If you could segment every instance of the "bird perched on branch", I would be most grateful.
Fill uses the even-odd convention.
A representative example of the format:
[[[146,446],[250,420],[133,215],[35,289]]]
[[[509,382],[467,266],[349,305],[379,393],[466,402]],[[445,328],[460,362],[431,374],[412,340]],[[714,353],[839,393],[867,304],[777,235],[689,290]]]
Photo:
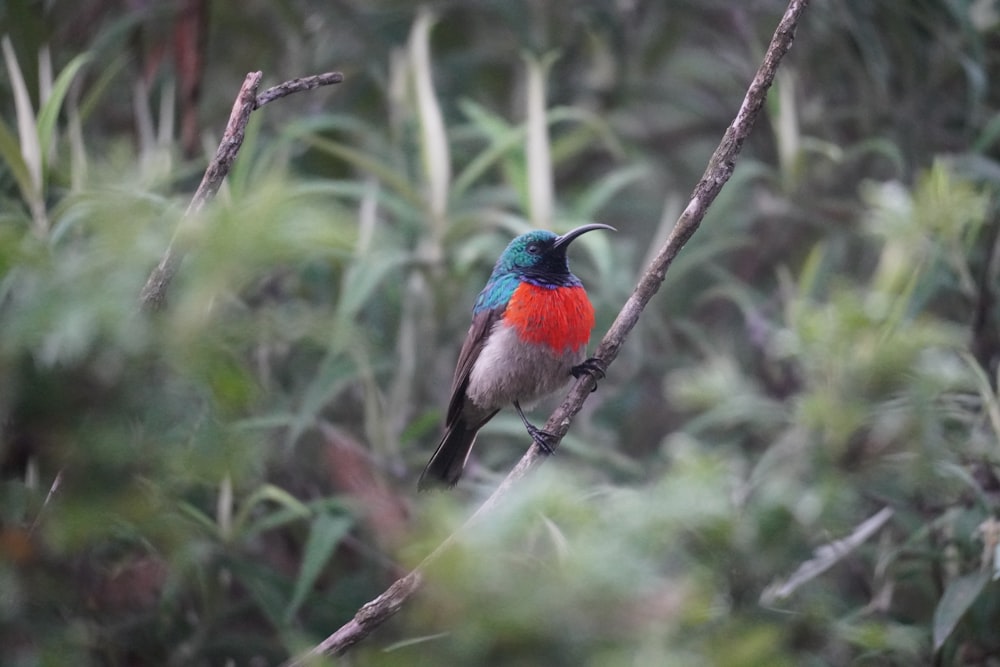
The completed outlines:
[[[421,491],[436,485],[453,486],[460,478],[478,432],[501,408],[512,403],[534,442],[547,453],[551,453],[553,436],[528,422],[520,404],[529,404],[565,385],[571,376],[589,373],[600,379],[604,371],[598,359],[584,359],[594,320],[594,309],[579,279],[568,270],[567,250],[572,241],[588,231],[615,228],[602,224],[586,224],[561,235],[542,230],[528,232],[513,239],[498,260],[487,283],[475,302],[472,323],[460,352],[446,418],[445,434],[417,482]]]

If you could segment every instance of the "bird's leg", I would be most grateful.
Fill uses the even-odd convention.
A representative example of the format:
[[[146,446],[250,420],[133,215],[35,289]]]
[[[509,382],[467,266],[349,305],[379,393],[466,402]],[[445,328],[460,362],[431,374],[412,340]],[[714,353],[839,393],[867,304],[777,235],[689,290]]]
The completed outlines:
[[[546,455],[551,455],[554,450],[553,444],[556,439],[554,435],[535,426],[529,422],[518,402],[514,400],[513,404],[525,427],[532,439]]]
[[[591,391],[596,391],[598,381],[603,380],[606,374],[604,361],[597,357],[590,357],[579,364],[571,368],[571,373],[573,377],[579,379],[583,374],[588,374],[594,379],[595,384]]]

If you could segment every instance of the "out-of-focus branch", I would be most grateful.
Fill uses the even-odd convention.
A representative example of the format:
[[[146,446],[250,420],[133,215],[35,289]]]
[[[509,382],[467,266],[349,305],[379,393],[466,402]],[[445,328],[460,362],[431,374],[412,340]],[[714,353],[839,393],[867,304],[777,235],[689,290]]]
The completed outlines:
[[[769,606],[792,595],[799,587],[815,578],[843,559],[876,533],[892,518],[894,511],[891,507],[883,507],[881,510],[861,523],[846,537],[821,546],[816,549],[813,557],[799,566],[793,574],[786,579],[773,581],[761,594],[761,604]]]
[[[231,168],[242,145],[250,115],[254,110],[273,100],[293,93],[343,81],[342,73],[334,72],[291,80],[270,88],[258,96],[257,92],[262,78],[262,71],[248,73],[233,106],[230,117],[216,153],[205,172],[202,180],[185,213],[185,218],[195,215],[210,201],[214,198]],[[164,304],[167,289],[177,270],[182,254],[172,241],[157,266],[153,269],[140,293],[140,304],[144,309],[152,311],[159,310]]]

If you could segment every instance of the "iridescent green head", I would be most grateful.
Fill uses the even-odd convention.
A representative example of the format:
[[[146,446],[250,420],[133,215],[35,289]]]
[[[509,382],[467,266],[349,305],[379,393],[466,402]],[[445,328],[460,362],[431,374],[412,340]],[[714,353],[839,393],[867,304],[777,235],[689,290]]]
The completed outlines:
[[[513,273],[523,277],[540,279],[549,278],[557,279],[564,276],[571,276],[568,266],[567,249],[572,241],[587,232],[599,229],[615,230],[611,226],[597,223],[580,226],[560,236],[548,230],[537,230],[525,233],[512,240],[496,263],[493,274]]]
[[[506,304],[519,282],[524,281],[547,287],[560,287],[579,286],[580,282],[568,269],[567,250],[570,243],[584,233],[599,229],[616,230],[608,225],[595,223],[581,226],[561,235],[545,230],[537,230],[525,233],[512,240],[498,260],[487,284],[477,300],[475,311],[497,307]]]

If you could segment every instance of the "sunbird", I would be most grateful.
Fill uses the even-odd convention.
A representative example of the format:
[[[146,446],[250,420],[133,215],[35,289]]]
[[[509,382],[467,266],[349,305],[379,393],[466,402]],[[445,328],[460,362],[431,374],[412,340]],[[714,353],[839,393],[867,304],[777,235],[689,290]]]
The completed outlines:
[[[528,422],[521,405],[529,404],[565,385],[573,377],[589,372],[600,380],[604,372],[596,358],[584,359],[595,320],[594,309],[581,282],[568,268],[567,250],[572,241],[585,233],[599,229],[616,230],[605,224],[586,224],[561,235],[545,230],[530,231],[513,239],[497,261],[487,283],[475,301],[472,322],[458,357],[447,411],[443,438],[419,478],[418,489],[423,490],[436,486],[454,486],[460,478],[479,430],[502,408],[512,403],[534,442],[547,453],[552,452],[552,435]]]

